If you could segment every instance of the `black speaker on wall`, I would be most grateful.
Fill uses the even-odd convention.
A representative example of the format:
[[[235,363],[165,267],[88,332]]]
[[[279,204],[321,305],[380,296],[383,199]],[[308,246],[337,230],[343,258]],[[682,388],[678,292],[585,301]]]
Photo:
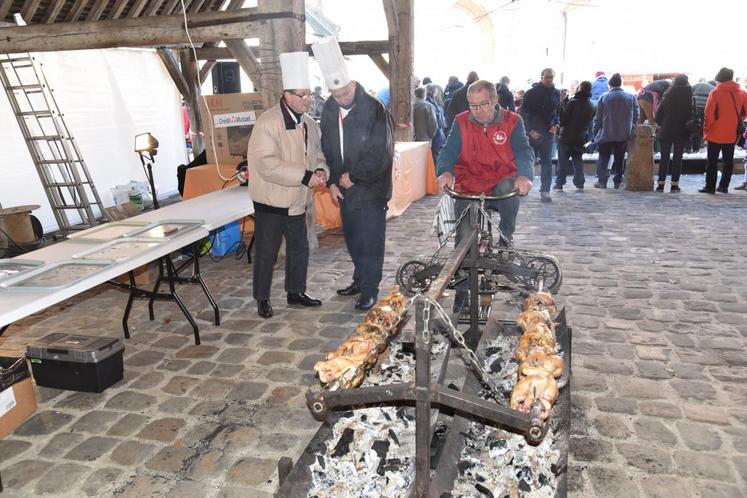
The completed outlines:
[[[213,94],[220,94],[241,93],[240,68],[238,62],[217,62],[212,71]]]

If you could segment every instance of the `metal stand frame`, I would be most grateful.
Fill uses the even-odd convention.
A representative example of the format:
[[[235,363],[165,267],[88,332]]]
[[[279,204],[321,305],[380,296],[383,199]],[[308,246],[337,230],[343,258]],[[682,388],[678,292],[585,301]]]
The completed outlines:
[[[387,404],[414,400],[416,413],[416,478],[414,496],[439,496],[432,493],[430,448],[433,429],[431,415],[433,405],[449,408],[460,415],[489,421],[525,434],[528,442],[539,443],[545,435],[546,425],[541,421],[539,403],[535,404],[530,413],[523,413],[485,400],[474,394],[449,388],[431,381],[431,331],[435,322],[442,320],[430,317],[430,302],[421,295],[416,297],[415,304],[416,325],[415,332],[416,378],[414,382],[335,391],[323,391],[317,394],[307,393],[307,405],[316,420],[325,420],[334,408],[376,404]],[[459,245],[428,293],[428,297],[434,301],[438,299],[459,267],[468,265],[471,291],[470,307],[471,327],[465,338],[470,349],[476,347],[483,336],[478,324],[478,269],[476,265],[479,254],[478,232],[476,227]]]
[[[193,242],[192,259],[177,269],[169,255],[159,258],[159,270],[158,277],[152,290],[138,288],[135,280],[134,271],[128,272],[129,280],[129,285],[125,286],[129,290],[129,295],[122,320],[123,329],[125,338],[130,339],[128,321],[134,299],[147,299],[150,322],[155,319],[153,307],[155,300],[174,300],[192,327],[196,345],[201,344],[198,325],[176,291],[175,284],[199,284],[214,311],[214,322],[216,326],[220,325],[220,312],[218,306],[203,279],[200,272],[198,242]],[[192,275],[188,277],[181,277],[178,273],[191,262],[192,264]],[[169,288],[169,293],[158,293],[162,281],[167,281]],[[166,270],[166,276],[164,276],[164,266]]]

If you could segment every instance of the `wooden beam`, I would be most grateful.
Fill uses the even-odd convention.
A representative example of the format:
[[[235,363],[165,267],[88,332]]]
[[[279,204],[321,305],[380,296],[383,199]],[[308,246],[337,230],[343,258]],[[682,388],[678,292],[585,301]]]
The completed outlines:
[[[183,26],[183,16],[159,16],[105,20],[94,22],[56,23],[49,25],[0,28],[0,53],[38,52],[121,47],[147,47],[173,45],[187,45],[188,41]],[[294,20],[298,23],[303,23],[304,15],[291,11],[270,11],[259,13],[254,8],[229,11],[209,12],[187,15],[192,41],[196,44],[210,42],[217,42],[224,39],[240,39],[257,36],[261,25],[278,20]],[[289,46],[281,51],[294,51]]]
[[[382,54],[368,54],[369,57],[384,75],[388,80],[390,77],[390,66],[388,62],[384,58]]]
[[[214,60],[207,60],[200,69],[199,72],[200,85],[204,84],[208,76],[211,72],[213,68],[218,62]]]
[[[116,19],[121,17],[122,13],[130,0],[116,0],[116,1],[109,14],[108,19]]]
[[[178,63],[171,49],[165,48],[158,48],[157,52],[179,92],[186,101],[190,101],[190,89],[181,71]]]
[[[413,23],[414,7],[414,0],[382,0],[388,25],[390,44],[389,54],[390,84],[390,110],[395,122],[395,140],[400,141],[409,141],[413,140],[412,115],[412,83],[413,61],[414,27]]]
[[[148,9],[146,9],[143,15],[148,16],[155,16],[160,8],[166,0],[151,0],[151,3]]]
[[[91,9],[87,15],[86,20],[89,21],[98,21],[103,13],[108,3],[108,0],[96,0]]]
[[[192,137],[193,145],[193,151],[196,156],[204,150],[204,139],[202,133],[205,129],[203,124],[200,106],[201,96],[201,92],[197,62],[193,57],[193,53],[191,49],[181,49],[180,54],[181,66],[183,75],[189,90],[190,99],[188,99],[190,124],[192,129],[197,134]]]
[[[387,40],[377,40],[373,41],[338,42],[344,56],[362,55],[366,55],[370,56],[378,54],[388,54],[390,42]],[[233,58],[226,47],[206,47],[204,46],[196,49],[198,60],[210,60],[231,59]],[[306,50],[313,57],[313,52],[311,48],[311,44],[306,44]],[[384,64],[388,64],[385,59]]]
[[[162,15],[174,15],[178,14],[181,15],[181,5],[180,0],[170,0],[170,3],[167,4],[163,11]]]
[[[81,15],[89,0],[76,0],[65,18],[65,22],[77,22]]]
[[[25,2],[24,1],[24,6],[21,11],[21,15],[24,21],[28,24],[30,24],[42,0],[30,0]]]
[[[241,67],[250,79],[256,91],[260,91],[262,82],[259,63],[256,56],[250,47],[247,46],[243,39],[224,40],[229,52],[237,61]]]
[[[190,9],[192,13],[196,13],[201,11],[204,5],[207,0],[197,0],[191,7],[191,9]]]
[[[1,0],[0,3],[0,22],[4,20],[10,10],[11,7],[13,3],[13,0]]]
[[[47,9],[44,18],[42,22],[46,24],[53,23],[56,19],[65,3],[65,0],[55,0]],[[0,20],[2,20],[1,16]]]
[[[132,17],[132,18],[140,16],[149,0],[136,0],[128,13],[128,17]]]

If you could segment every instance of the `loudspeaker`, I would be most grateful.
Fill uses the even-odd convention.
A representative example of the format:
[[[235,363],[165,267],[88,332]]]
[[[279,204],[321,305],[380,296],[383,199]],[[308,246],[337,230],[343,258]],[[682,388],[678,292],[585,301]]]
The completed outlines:
[[[241,93],[240,68],[238,62],[218,62],[212,70],[213,94],[218,94]]]

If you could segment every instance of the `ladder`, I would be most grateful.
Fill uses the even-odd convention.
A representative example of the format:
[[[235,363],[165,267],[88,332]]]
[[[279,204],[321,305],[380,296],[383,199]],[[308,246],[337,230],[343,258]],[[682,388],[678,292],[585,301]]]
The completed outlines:
[[[21,54],[0,54],[0,78],[26,143],[62,236],[66,238],[71,231],[89,228],[108,219],[101,200],[75,140],[69,131],[42,69],[42,63],[29,53]],[[72,216],[77,212],[79,221]]]

